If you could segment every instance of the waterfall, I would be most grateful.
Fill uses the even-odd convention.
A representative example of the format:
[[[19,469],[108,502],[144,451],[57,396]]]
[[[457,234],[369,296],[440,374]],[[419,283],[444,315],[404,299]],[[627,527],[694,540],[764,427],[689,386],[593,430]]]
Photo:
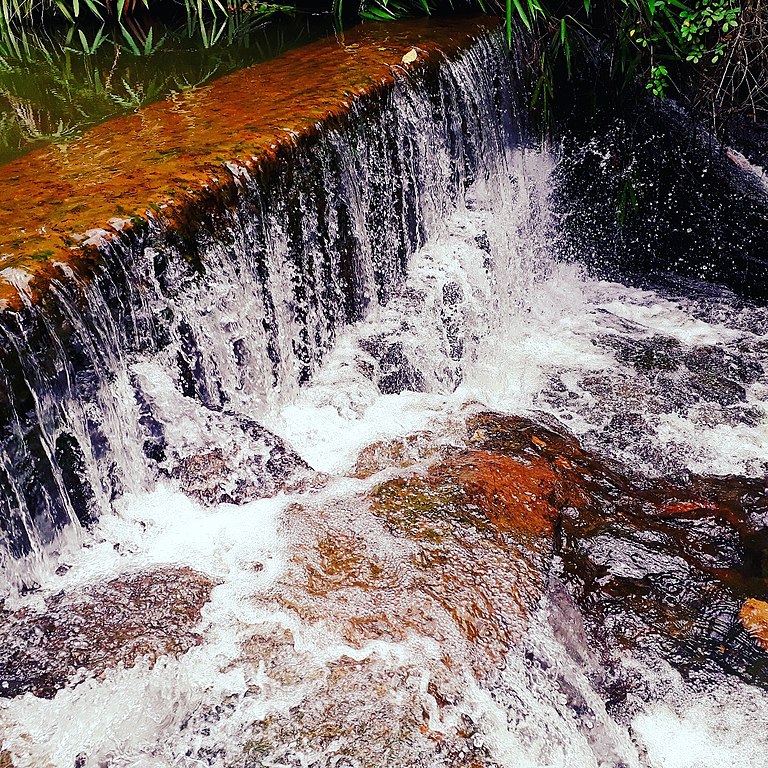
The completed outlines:
[[[579,157],[572,144],[538,146],[523,118],[521,70],[495,32],[432,69],[399,70],[393,85],[356,99],[349,114],[296,138],[263,164],[222,166],[218,183],[169,222],[157,216],[111,240],[92,235],[99,249],[95,275],[55,280],[43,300],[0,314],[3,575],[0,597],[0,766],[110,766],[114,768],[417,767],[762,768],[768,736],[753,724],[768,717],[768,604],[764,590],[768,494],[768,310],[719,285],[671,274],[649,277],[638,287],[595,277],[567,255],[586,260],[617,225],[605,212],[615,200],[603,192],[612,167],[597,141],[582,149],[580,178],[568,164]],[[24,293],[24,273],[3,271]]]
[[[436,71],[400,72],[392,88],[356,99],[348,118],[318,127],[312,137],[299,137],[272,162],[251,166],[228,164],[220,170],[225,190],[199,198],[184,213],[184,221],[166,222],[159,216],[111,241],[95,235],[100,259],[92,280],[74,275],[54,281],[41,302],[27,301],[22,311],[0,313],[0,563],[43,553],[63,528],[90,525],[122,494],[150,488],[166,458],[166,433],[174,420],[153,398],[153,378],[166,377],[180,393],[216,413],[257,420],[292,397],[313,375],[342,328],[385,306],[402,281],[411,253],[440,230],[449,213],[464,205],[469,185],[486,185],[502,202],[509,193],[509,156],[525,141],[515,76],[500,33],[486,34],[464,53],[442,63]],[[20,277],[7,268],[2,277],[12,282]]]

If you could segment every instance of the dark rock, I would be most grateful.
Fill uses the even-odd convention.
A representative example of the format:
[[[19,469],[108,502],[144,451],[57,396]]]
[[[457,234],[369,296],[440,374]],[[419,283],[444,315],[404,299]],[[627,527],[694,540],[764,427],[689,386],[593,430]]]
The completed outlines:
[[[222,503],[243,504],[255,499],[270,497],[282,491],[295,491],[322,482],[322,478],[282,439],[254,421],[232,415],[236,425],[232,443],[223,447],[219,446],[178,457],[173,460],[169,474],[178,481],[183,491],[207,505]]]
[[[91,525],[98,517],[99,510],[94,491],[88,480],[88,473],[81,447],[74,436],[66,432],[59,435],[55,444],[55,459],[61,473],[63,482],[73,509],[80,523],[85,527]]]
[[[746,354],[736,355],[720,347],[714,346],[697,346],[684,353],[682,357],[684,364],[691,372],[699,374],[717,374],[745,384],[754,383],[763,373],[763,369],[760,363]]]
[[[444,284],[442,291],[442,302],[441,317],[449,347],[449,354],[452,360],[461,360],[464,353],[463,317],[461,311],[461,305],[464,300],[463,290],[459,284],[454,282]]]
[[[402,342],[383,335],[379,335],[360,340],[360,347],[376,361],[376,369],[373,379],[382,394],[398,394],[406,391],[425,392],[425,382],[422,374],[410,361],[407,356]]]
[[[607,336],[600,338],[599,343],[616,349],[616,357],[622,363],[632,365],[637,371],[650,374],[656,372],[677,370],[680,365],[681,344],[678,340],[671,337],[657,335],[649,339],[629,339],[625,337]]]
[[[712,401],[724,406],[729,406],[746,401],[746,389],[738,382],[713,372],[706,372],[691,376],[686,383],[691,391],[699,395],[703,400]]]

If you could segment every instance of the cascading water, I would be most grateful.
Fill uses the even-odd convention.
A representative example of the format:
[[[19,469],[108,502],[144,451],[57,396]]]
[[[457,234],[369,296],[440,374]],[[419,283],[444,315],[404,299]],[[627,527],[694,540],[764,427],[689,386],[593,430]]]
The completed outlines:
[[[438,85],[404,81],[379,105],[361,108],[352,125],[324,133],[301,171],[285,171],[265,193],[256,178],[236,168],[237,204],[186,243],[169,244],[160,230],[122,252],[109,252],[106,270],[89,290],[90,315],[77,333],[86,363],[72,369],[65,385],[28,372],[50,457],[65,433],[80,446],[93,486],[114,462],[121,482],[102,489],[104,513],[85,531],[69,525],[43,558],[26,559],[17,577],[33,592],[8,592],[3,617],[23,635],[26,617],[107,581],[122,595],[135,575],[194,567],[212,588],[199,622],[200,640],[156,657],[148,640],[127,664],[87,664],[90,626],[110,616],[109,603],[71,607],[83,645],[63,683],[0,677],[18,695],[0,704],[0,758],[21,766],[542,766],[669,768],[762,765],[768,742],[758,723],[768,714],[761,650],[735,654],[751,640],[731,631],[739,603],[728,590],[715,590],[714,574],[746,560],[744,540],[722,522],[653,516],[656,509],[686,509],[685,502],[662,504],[654,495],[670,475],[727,497],[730,486],[696,476],[738,474],[732,493],[750,500],[750,530],[764,530],[765,497],[768,312],[714,286],[681,279],[642,289],[592,279],[558,259],[557,221],[550,214],[551,179],[558,153],[526,148],[517,132],[501,38],[487,38],[442,70]],[[482,526],[461,499],[433,504],[429,461],[460,467],[466,440],[489,455],[499,417],[484,416],[489,409],[534,419],[533,444],[544,450],[564,424],[590,454],[565,441],[556,461],[581,468],[602,514],[569,500],[561,503],[562,519],[551,533],[534,514],[520,522],[525,535]],[[654,590],[677,605],[699,605],[702,618],[677,615]],[[51,461],[58,488],[76,514],[63,469]],[[706,575],[688,556],[700,546],[714,571]],[[259,500],[268,474],[287,481]],[[612,518],[634,494],[637,510]],[[150,622],[143,631],[153,639],[167,630]],[[525,464],[549,477],[529,450]],[[124,314],[115,317],[113,296],[123,295]],[[692,636],[704,651],[676,642]],[[496,455],[491,466],[516,471]]]
[[[297,142],[278,166],[256,171],[232,164],[220,172],[231,177],[226,199],[202,200],[188,222],[160,223],[111,243],[94,234],[105,261],[92,283],[55,283],[43,306],[32,303],[24,313],[5,313],[0,336],[4,401],[0,437],[3,450],[0,471],[0,520],[5,558],[42,551],[63,526],[91,523],[119,493],[148,488],[166,456],[163,419],[154,413],[148,369],[139,362],[149,360],[185,394],[213,410],[255,417],[284,401],[314,372],[342,325],[361,319],[372,306],[385,302],[401,280],[408,257],[462,199],[467,185],[481,175],[498,185],[490,170],[520,138],[512,73],[498,42],[487,39],[434,77],[401,75],[392,91],[358,100],[345,123]]]

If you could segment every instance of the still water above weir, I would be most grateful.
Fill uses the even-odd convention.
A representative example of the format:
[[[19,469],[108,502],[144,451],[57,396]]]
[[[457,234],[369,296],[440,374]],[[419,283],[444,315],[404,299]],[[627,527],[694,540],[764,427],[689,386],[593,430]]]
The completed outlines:
[[[3,597],[0,619],[0,765],[24,766],[366,766],[691,768],[762,765],[768,749],[768,588],[766,584],[768,310],[732,291],[694,278],[664,274],[627,284],[594,277],[572,257],[579,241],[564,230],[564,149],[530,142],[520,103],[522,92],[500,33],[470,27],[447,25],[385,28],[386,45],[359,39],[340,71],[380,49],[396,65],[341,111],[249,165],[246,148],[217,171],[222,183],[190,194],[119,231],[101,232],[67,264],[32,258],[24,242],[3,273],[9,286],[2,318],[2,453]],[[213,174],[207,155],[194,174]],[[417,67],[401,62],[414,49]]]

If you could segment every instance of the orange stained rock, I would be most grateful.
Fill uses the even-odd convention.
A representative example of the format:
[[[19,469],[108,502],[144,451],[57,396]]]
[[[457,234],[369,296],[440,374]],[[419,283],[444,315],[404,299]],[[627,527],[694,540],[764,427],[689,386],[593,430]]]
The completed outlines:
[[[96,247],[99,237],[115,237],[151,212],[169,221],[182,220],[188,203],[227,184],[223,164],[270,165],[299,141],[312,136],[320,126],[347,117],[355,100],[384,90],[393,84],[397,72],[426,66],[465,46],[485,29],[499,25],[495,19],[455,19],[363,24],[336,37],[326,38],[224,77],[209,85],[176,96],[92,128],[75,141],[45,147],[0,168],[0,309],[20,307],[19,286],[34,299],[41,295],[55,276],[61,276],[56,264],[69,264],[79,275],[89,276],[98,257]]]
[[[485,451],[470,451],[437,464],[430,471],[427,477],[436,482],[457,484],[462,488],[470,501],[478,504],[495,528],[504,533],[532,535],[551,533],[559,511],[551,502],[552,494],[561,484],[560,479],[547,462],[537,457],[527,461]]]
[[[760,647],[764,650],[768,651],[768,603],[754,598],[750,598],[746,600],[739,613],[739,618],[742,624]]]

